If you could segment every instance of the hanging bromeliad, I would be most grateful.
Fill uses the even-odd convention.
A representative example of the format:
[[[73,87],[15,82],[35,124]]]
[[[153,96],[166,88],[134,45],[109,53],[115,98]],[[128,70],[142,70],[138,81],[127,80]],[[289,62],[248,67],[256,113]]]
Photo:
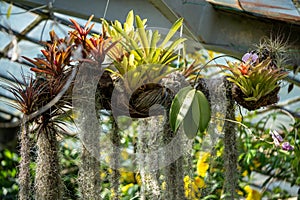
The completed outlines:
[[[271,105],[277,103],[279,100],[278,93],[280,89],[280,80],[287,76],[287,72],[284,68],[284,63],[285,59],[284,55],[285,51],[285,46],[279,41],[264,40],[258,47],[258,49],[245,54],[242,58],[242,63],[235,63],[227,62],[229,67],[225,67],[230,70],[232,74],[226,74],[229,81],[233,83],[232,92],[233,97],[238,104],[249,110],[255,110],[265,106]]]

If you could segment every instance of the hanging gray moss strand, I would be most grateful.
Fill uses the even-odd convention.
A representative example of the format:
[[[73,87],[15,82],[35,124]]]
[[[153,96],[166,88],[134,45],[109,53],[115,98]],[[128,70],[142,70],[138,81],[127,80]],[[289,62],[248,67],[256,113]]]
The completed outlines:
[[[229,122],[230,121],[225,121],[224,126],[224,149],[225,155],[224,153],[225,167],[225,181],[224,185],[225,193],[230,195],[225,198],[228,199],[234,199],[236,196],[236,191],[238,179],[237,160],[238,156],[236,144],[236,136],[235,123]],[[224,82],[226,90],[227,106],[225,119],[234,120],[235,120],[235,114],[234,101],[232,98],[231,88],[231,84],[225,79],[224,78]]]
[[[19,138],[20,144],[20,153],[21,159],[19,167],[19,172],[18,177],[20,191],[19,189],[19,200],[29,200],[31,195],[31,186],[30,165],[30,155],[31,143],[29,133],[29,125],[25,118],[24,117],[21,125]]]

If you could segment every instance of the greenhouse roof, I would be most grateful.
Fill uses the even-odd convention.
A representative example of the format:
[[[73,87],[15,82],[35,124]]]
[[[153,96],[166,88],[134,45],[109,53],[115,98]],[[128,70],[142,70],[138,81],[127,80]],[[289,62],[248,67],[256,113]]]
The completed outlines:
[[[31,65],[22,58],[22,56],[33,57],[38,57],[42,48],[40,41],[49,39],[48,32],[53,28],[60,37],[65,36],[70,28],[69,18],[73,18],[83,25],[90,15],[94,14],[96,25],[93,31],[98,32],[102,28],[99,23],[101,16],[111,21],[116,19],[123,21],[128,11],[133,10],[144,18],[148,18],[149,26],[168,28],[179,17],[184,17],[185,21],[184,33],[202,44],[206,48],[235,55],[239,55],[248,50],[251,45],[256,42],[263,36],[268,35],[272,32],[281,34],[288,40],[291,45],[292,54],[299,54],[300,44],[300,17],[298,5],[290,0],[172,0],[130,0],[126,1],[116,0],[111,1],[103,0],[74,0],[70,1],[60,0],[49,1],[45,0],[2,0],[0,4],[0,82],[4,85],[8,82],[14,82],[13,75],[20,80],[22,70],[25,75],[33,75],[29,69]],[[7,104],[14,103],[14,96],[0,87],[0,128],[15,126],[20,116],[20,112]],[[296,56],[293,64],[300,65],[299,56]],[[297,82],[291,76],[291,80]]]

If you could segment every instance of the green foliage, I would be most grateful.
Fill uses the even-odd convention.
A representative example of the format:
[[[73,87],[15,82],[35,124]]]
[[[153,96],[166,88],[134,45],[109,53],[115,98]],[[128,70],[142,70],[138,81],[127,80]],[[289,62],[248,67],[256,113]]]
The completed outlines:
[[[269,68],[271,61],[269,58],[252,67],[249,66],[249,70],[246,74],[242,74],[242,71],[240,69],[240,65],[246,65],[244,64],[232,63],[228,62],[229,68],[233,74],[226,74],[228,80],[237,85],[241,90],[245,96],[244,100],[249,101],[258,101],[264,96],[269,94],[277,88],[279,88],[278,81],[283,79],[288,73],[282,71],[282,69],[271,69]]]
[[[19,156],[15,153],[7,149],[5,149],[0,152],[0,195],[1,199],[6,200],[14,200],[18,192],[18,187],[16,179],[17,175],[17,168],[19,160],[20,160]]]
[[[134,16],[133,11],[130,11],[124,24],[123,25],[117,20],[110,26],[106,20],[103,20],[104,29],[112,39],[112,41],[119,41],[119,44],[109,52],[110,57],[114,60],[114,66],[117,70],[110,69],[113,73],[119,76],[122,76],[128,72],[128,71],[133,70],[138,66],[152,64],[159,64],[163,66],[169,64],[179,56],[175,55],[175,51],[186,39],[182,38],[178,38],[171,41],[174,35],[179,29],[182,25],[183,19],[178,19],[173,25],[170,29],[168,33],[159,45],[161,34],[156,30],[152,31],[145,28],[146,24],[146,19],[142,20],[137,14],[135,17],[136,30],[133,25],[134,21]]]
[[[300,185],[299,172],[300,172],[299,161],[299,148],[300,144],[299,135],[300,137],[299,130],[296,125],[300,123],[297,119],[295,124],[289,124],[289,130],[282,125],[281,128],[283,140],[289,141],[294,147],[294,151],[288,152],[274,146],[271,136],[269,134],[269,129],[266,125],[268,120],[273,119],[273,120],[280,119],[278,113],[274,113],[261,118],[257,123],[253,124],[251,122],[253,118],[262,117],[255,115],[249,115],[244,117],[244,124],[251,128],[253,135],[249,134],[245,129],[241,128],[239,138],[239,148],[240,152],[239,161],[240,170],[242,175],[240,179],[245,181],[244,177],[250,177],[253,172],[269,176],[262,185],[263,191],[262,195],[270,199],[288,198],[290,195],[280,187],[275,188],[271,191],[266,189],[265,187],[274,180],[280,181],[281,180],[287,181],[293,185]]]
[[[184,131],[188,138],[192,139],[196,136],[198,132],[203,133],[207,127],[210,120],[211,113],[210,112],[210,107],[209,103],[204,94],[200,91],[195,89],[190,86],[187,86],[179,91],[174,98],[170,110],[170,125],[173,131],[176,132],[181,124],[183,124]]]

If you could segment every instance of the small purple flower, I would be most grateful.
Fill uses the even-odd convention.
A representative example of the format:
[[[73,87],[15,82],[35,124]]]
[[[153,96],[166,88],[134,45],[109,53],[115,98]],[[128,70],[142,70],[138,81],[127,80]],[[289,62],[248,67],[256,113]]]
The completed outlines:
[[[284,142],[284,144],[283,142],[281,146],[283,150],[287,151],[291,151],[295,148],[293,146],[288,143],[290,142]]]
[[[255,53],[247,53],[242,57],[242,61],[245,63],[248,63],[253,64],[257,61],[258,57],[259,56]]]

